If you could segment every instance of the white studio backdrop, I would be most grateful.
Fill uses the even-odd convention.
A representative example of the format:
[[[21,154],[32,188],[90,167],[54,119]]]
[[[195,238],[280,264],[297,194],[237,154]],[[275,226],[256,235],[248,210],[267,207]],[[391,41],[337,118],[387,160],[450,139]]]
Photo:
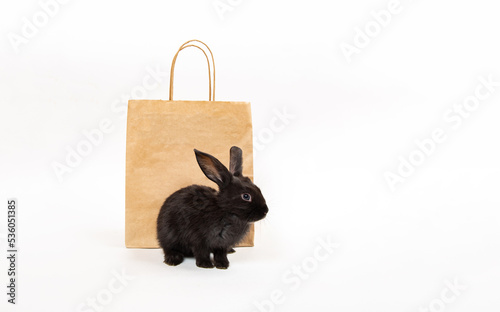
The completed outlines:
[[[500,217],[500,145],[500,54],[498,4],[493,1],[360,1],[267,1],[207,0],[185,1],[110,1],[32,0],[28,1],[2,1],[0,9],[0,249],[1,311],[165,311],[170,309],[220,311],[495,311],[499,309]],[[254,127],[255,182],[262,189],[271,213],[256,226],[256,247],[239,249],[229,257],[232,266],[226,271],[198,269],[191,258],[177,267],[164,266],[162,251],[124,248],[124,204],[126,105],[128,98],[167,99],[170,59],[182,43],[193,38],[205,41],[214,52],[217,71],[217,100],[251,101]],[[177,61],[174,99],[207,99],[206,60],[196,51],[186,50]],[[16,305],[8,303],[7,198],[18,198],[18,277]]]

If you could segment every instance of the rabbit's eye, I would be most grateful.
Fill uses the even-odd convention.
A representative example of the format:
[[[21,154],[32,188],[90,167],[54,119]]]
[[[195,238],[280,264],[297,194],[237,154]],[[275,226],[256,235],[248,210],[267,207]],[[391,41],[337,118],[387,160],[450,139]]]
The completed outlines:
[[[247,193],[245,193],[241,195],[242,199],[249,202],[251,201],[251,195]]]

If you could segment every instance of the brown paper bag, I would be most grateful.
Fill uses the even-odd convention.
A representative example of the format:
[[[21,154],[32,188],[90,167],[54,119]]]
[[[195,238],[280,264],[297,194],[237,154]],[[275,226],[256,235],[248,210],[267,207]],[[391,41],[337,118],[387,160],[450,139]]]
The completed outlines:
[[[180,188],[194,184],[206,185],[217,188],[216,184],[206,178],[197,163],[193,150],[194,148],[211,154],[227,166],[229,165],[229,148],[234,145],[239,146],[243,151],[243,174],[253,180],[253,157],[251,112],[250,103],[240,102],[214,101],[215,93],[215,67],[212,52],[202,41],[190,40],[182,45],[175,55],[171,67],[169,100],[130,100],[128,104],[126,157],[126,213],[125,242],[127,247],[136,248],[159,248],[156,238],[156,221],[160,208],[167,197]],[[176,59],[179,52],[188,47],[195,47],[203,51],[209,64],[209,101],[173,101],[173,75]],[[253,224],[248,234],[238,246],[253,246],[254,231]],[[204,50],[191,42],[201,43],[207,48],[211,56],[213,72],[212,78],[209,59]]]

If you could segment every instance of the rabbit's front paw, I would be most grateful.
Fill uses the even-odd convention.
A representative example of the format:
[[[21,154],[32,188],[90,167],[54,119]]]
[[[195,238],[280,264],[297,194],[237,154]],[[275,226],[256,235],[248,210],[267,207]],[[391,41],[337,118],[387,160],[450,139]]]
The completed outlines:
[[[213,268],[214,266],[210,259],[196,259],[196,264],[198,267],[205,268]]]
[[[229,266],[229,262],[227,258],[227,253],[223,250],[219,249],[214,251],[214,259],[215,267],[219,269],[227,269]]]

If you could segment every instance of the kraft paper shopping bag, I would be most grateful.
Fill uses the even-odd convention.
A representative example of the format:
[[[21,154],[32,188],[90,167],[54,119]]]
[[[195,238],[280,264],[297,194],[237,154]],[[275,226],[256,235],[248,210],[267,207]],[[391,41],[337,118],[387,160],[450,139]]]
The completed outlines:
[[[240,147],[244,152],[243,174],[253,180],[253,160],[251,108],[248,102],[215,101],[215,65],[212,53],[206,44],[197,40],[190,40],[182,45],[174,56],[171,67],[169,100],[130,100],[128,104],[126,160],[126,214],[125,239],[127,247],[138,248],[159,248],[156,238],[156,221],[160,208],[167,197],[178,189],[193,184],[207,185],[216,188],[216,184],[208,180],[198,166],[193,152],[194,148],[211,154],[227,165],[229,161],[229,148],[235,145]],[[209,64],[209,101],[173,101],[173,83],[175,62],[180,51],[189,47],[199,48],[204,54]],[[238,246],[253,246],[254,229],[252,225],[248,234]],[[199,42],[207,49],[210,56],[200,47]],[[212,65],[210,70],[210,59]]]

